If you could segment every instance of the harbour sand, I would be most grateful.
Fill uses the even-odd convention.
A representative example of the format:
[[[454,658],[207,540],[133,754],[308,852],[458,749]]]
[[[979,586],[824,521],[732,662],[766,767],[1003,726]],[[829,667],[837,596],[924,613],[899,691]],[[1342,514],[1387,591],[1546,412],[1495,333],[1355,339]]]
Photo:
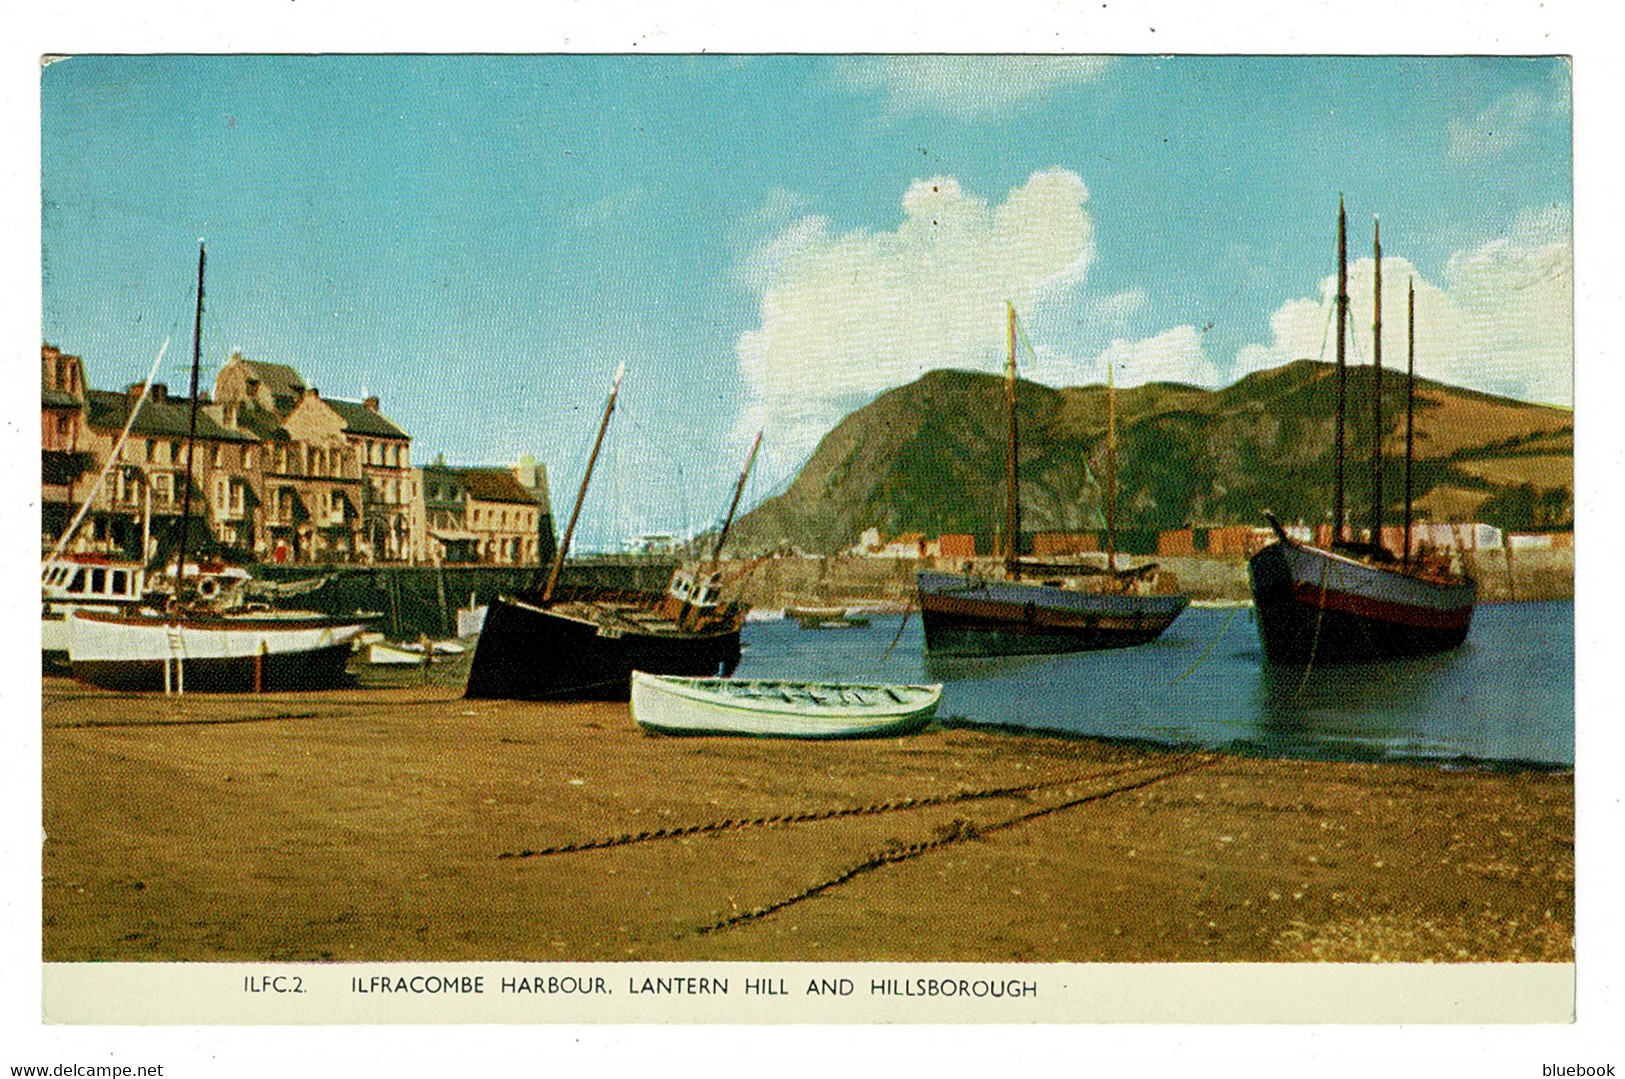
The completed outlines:
[[[249,698],[117,696],[46,678],[43,715],[43,953],[46,960],[382,960],[1571,961],[1574,919],[1573,788],[1571,775],[1272,760],[1171,752],[1044,736],[937,728],[903,739],[818,743],[644,735],[621,704],[465,702],[450,683]]]

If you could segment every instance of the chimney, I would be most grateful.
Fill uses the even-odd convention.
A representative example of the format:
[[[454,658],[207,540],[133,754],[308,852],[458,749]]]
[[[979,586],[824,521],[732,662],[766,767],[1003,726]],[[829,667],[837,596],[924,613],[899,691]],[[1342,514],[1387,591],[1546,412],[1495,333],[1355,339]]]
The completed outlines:
[[[305,396],[312,398],[319,398],[319,393],[316,387],[312,386],[305,389]]]
[[[374,413],[379,412],[380,403],[378,397],[375,395],[366,397],[363,404],[366,409]]]
[[[167,399],[167,385],[163,383],[153,383],[151,387],[150,396],[155,403],[164,403]]]

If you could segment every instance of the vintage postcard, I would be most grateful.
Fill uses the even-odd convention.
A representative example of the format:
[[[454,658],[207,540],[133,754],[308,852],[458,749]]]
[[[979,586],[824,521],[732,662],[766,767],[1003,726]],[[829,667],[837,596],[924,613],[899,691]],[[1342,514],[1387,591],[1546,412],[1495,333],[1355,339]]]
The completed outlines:
[[[50,1024],[1177,1023],[1569,1024],[1576,1012],[1575,595],[1576,488],[1573,62],[1567,56],[689,54],[75,54],[41,65],[40,932],[43,1019]]]

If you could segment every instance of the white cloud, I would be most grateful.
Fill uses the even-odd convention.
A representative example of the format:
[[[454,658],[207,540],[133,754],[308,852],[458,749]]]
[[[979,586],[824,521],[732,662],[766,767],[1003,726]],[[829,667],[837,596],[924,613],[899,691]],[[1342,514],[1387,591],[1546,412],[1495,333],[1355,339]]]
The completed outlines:
[[[1508,235],[1450,257],[1442,286],[1428,281],[1403,257],[1383,257],[1383,355],[1385,367],[1402,368],[1406,361],[1406,289],[1415,280],[1417,374],[1518,399],[1562,405],[1572,404],[1573,333],[1572,328],[1572,234],[1567,206],[1522,213]],[[1301,298],[1287,301],[1271,315],[1272,341],[1240,348],[1230,374],[1233,378],[1302,358],[1333,358],[1330,311],[1336,280],[1329,276],[1320,283],[1319,299]],[[1353,334],[1349,362],[1370,363],[1374,261],[1368,258],[1349,266],[1350,326]]]
[[[1454,158],[1472,161],[1498,156],[1518,147],[1528,139],[1531,127],[1539,120],[1553,113],[1553,103],[1539,93],[1529,90],[1518,90],[1502,95],[1471,118],[1451,120],[1448,125],[1449,151]]]
[[[968,121],[1002,115],[1027,100],[1041,96],[1054,88],[1099,80],[1109,63],[1107,56],[969,56],[900,56],[847,58],[837,65],[838,76],[855,89],[880,92],[886,95],[888,111],[901,114],[938,113]]]
[[[881,393],[940,367],[1001,372],[1006,348],[1004,302],[1009,298],[1037,337],[1021,357],[1022,376],[1057,387],[1104,382],[1109,363],[1122,387],[1163,380],[1217,387],[1251,372],[1306,358],[1333,358],[1329,313],[1336,281],[1324,278],[1313,296],[1288,299],[1270,315],[1271,340],[1242,347],[1227,365],[1208,355],[1200,330],[1184,324],[1138,338],[1129,334],[1150,304],[1140,288],[1094,297],[1085,286],[1096,249],[1086,187],[1076,173],[1055,169],[1035,173],[996,206],[964,189],[952,176],[916,181],[901,198],[902,218],[894,230],[835,233],[825,217],[805,216],[790,222],[742,259],[743,275],[760,294],[759,324],[736,343],[736,357],[749,394],[737,434],[768,428],[769,472],[782,475],[843,417]],[[1403,255],[1383,258],[1384,366],[1397,371],[1405,366],[1407,285],[1416,284],[1417,366],[1420,375],[1519,399],[1563,405],[1572,403],[1572,230],[1566,205],[1523,213],[1507,235],[1452,256],[1439,283],[1425,279]],[[1370,364],[1374,261],[1365,257],[1349,266],[1351,363]],[[1068,326],[1113,326],[1111,343],[1096,354],[1064,343]]]
[[[1455,375],[1464,384],[1527,400],[1570,405],[1573,398],[1573,245],[1569,209],[1565,206],[1523,212],[1509,235],[1452,256],[1446,268],[1446,286],[1460,313],[1459,333],[1462,344]]]
[[[943,176],[915,182],[902,197],[903,218],[894,231],[832,233],[823,218],[797,220],[745,259],[761,292],[759,326],[741,336],[735,352],[750,396],[741,427],[767,426],[778,461],[798,459],[857,403],[941,366],[999,371],[1005,351],[1005,300],[1026,312],[1040,297],[1073,288],[1084,279],[1094,254],[1093,229],[1084,182],[1070,170],[1054,169],[1035,173],[996,207],[963,189],[955,178]]]
[[[1216,389],[1221,383],[1221,372],[1206,354],[1200,335],[1194,326],[1182,325],[1139,340],[1114,340],[1094,362],[1096,371],[1111,366],[1116,385],[1125,387],[1160,381],[1187,383]]]

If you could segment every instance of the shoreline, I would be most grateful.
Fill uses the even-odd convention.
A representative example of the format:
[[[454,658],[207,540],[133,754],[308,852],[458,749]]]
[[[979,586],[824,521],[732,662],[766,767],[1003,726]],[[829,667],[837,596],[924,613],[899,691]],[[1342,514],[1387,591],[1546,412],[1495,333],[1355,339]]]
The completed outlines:
[[[971,720],[958,717],[937,717],[932,720],[933,728],[965,730],[1012,738],[1032,737],[1093,743],[1152,753],[1156,752],[1213,754],[1255,760],[1385,765],[1492,774],[1536,773],[1572,777],[1575,765],[1534,760],[1483,758],[1462,754],[1451,756],[1409,756],[1372,754],[1365,756],[1300,755],[1251,751],[1244,747],[1211,747],[1192,742],[1160,742],[1154,739],[1081,733],[1060,728],[1031,727],[1018,724]]]
[[[645,735],[623,705],[463,701],[453,685],[374,687],[258,698],[112,696],[45,679],[43,953],[45,960],[493,960],[1270,961],[1573,961],[1573,773],[1260,758],[937,725],[904,738],[819,743]]]

